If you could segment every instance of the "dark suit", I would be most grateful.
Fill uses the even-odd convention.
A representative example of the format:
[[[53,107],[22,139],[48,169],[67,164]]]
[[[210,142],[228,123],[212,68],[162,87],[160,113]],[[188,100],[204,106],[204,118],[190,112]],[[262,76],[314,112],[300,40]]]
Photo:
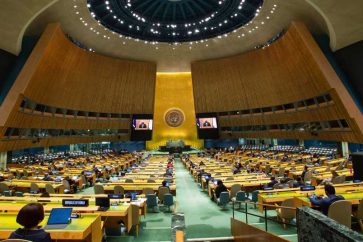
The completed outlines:
[[[18,239],[29,240],[35,242],[51,242],[51,238],[49,233],[46,232],[42,229],[35,230],[31,230],[23,229],[19,228],[10,235],[9,239]]]
[[[139,123],[139,128],[147,128],[146,124],[145,123],[141,123],[140,125]]]
[[[206,120],[203,124],[203,127],[211,127],[211,124],[207,121]]]
[[[344,200],[344,197],[341,196],[331,195],[325,198],[320,199],[316,198],[309,198],[312,205],[319,206],[322,212],[326,215],[328,214],[329,206],[333,203],[340,200]]]
[[[226,187],[223,185],[219,186],[217,186],[215,190],[215,194],[216,198],[219,198],[221,193],[227,191],[228,191]]]

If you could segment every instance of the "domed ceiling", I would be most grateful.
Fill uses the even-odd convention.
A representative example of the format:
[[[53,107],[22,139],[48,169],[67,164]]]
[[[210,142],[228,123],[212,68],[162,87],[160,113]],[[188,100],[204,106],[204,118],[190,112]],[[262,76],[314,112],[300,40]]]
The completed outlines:
[[[92,16],[100,23],[107,28],[117,33],[133,38],[150,41],[165,42],[182,42],[195,41],[215,37],[232,31],[246,24],[253,19],[263,4],[263,0],[105,0],[89,0],[87,5]]]
[[[232,8],[228,7],[234,0],[135,0],[89,0],[88,5],[86,0],[28,0],[24,1],[4,0],[0,12],[4,20],[0,25],[0,35],[5,37],[0,40],[0,48],[15,54],[19,54],[23,35],[39,36],[50,22],[60,22],[64,33],[72,37],[80,43],[99,54],[125,59],[151,61],[157,63],[158,72],[177,72],[190,71],[190,65],[193,61],[211,59],[235,55],[249,51],[268,42],[273,36],[288,28],[291,21],[303,21],[314,34],[329,34],[333,51],[339,49],[361,40],[363,35],[363,16],[361,12],[363,0],[345,1],[319,0],[274,0],[252,1],[244,0],[242,11],[255,11],[255,16],[247,23],[240,27],[233,30],[220,22],[223,26],[217,31],[225,32],[213,38],[207,35],[201,36],[191,36],[201,40],[182,42],[177,42],[173,39],[169,42],[142,40],[132,35],[120,34],[112,30],[100,21],[106,17],[100,14],[97,22],[96,11],[91,14],[93,7],[102,12],[109,7],[112,11],[111,5],[120,9],[130,3],[134,13],[139,15],[140,21],[137,16],[129,15],[130,19],[138,23],[140,28],[142,22],[146,27],[153,21],[162,24],[174,19],[173,23],[179,24],[182,31],[184,27],[180,23],[188,19],[196,23],[202,20],[217,8],[231,11]],[[115,19],[113,12],[111,12],[107,17],[108,21]],[[140,18],[141,14],[145,15],[145,22]],[[204,34],[203,29],[199,28],[200,34]],[[191,31],[198,25],[192,25]],[[213,31],[205,31],[209,34],[213,34]],[[207,25],[212,25],[212,18]],[[253,5],[255,10],[249,10]],[[130,13],[129,5],[126,10]],[[231,13],[224,15],[230,17]],[[259,4],[264,4],[258,9]],[[221,10],[217,11],[222,14]]]

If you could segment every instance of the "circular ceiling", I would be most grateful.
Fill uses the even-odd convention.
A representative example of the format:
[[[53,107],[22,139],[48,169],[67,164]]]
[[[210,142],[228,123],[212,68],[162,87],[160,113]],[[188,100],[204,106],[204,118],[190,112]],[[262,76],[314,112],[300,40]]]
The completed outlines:
[[[250,22],[258,13],[263,4],[263,0],[87,0],[87,6],[92,16],[101,24],[105,27],[121,35],[142,40],[156,42],[167,42],[171,43],[180,42],[197,41],[215,37],[228,33]]]

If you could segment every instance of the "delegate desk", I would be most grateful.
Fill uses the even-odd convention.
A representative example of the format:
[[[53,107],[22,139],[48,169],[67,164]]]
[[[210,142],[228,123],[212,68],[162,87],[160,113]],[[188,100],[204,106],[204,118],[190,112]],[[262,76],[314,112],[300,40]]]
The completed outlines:
[[[71,223],[64,229],[56,230],[45,230],[50,233],[52,240],[63,241],[79,241],[100,242],[102,239],[101,216],[98,214],[84,214],[81,218],[73,219]],[[16,219],[17,213],[0,213],[0,239],[7,239],[13,231],[21,227],[20,225],[16,223]],[[46,214],[41,226],[45,226],[47,220],[49,215]]]
[[[56,192],[58,193],[62,193],[64,192],[64,188],[62,183],[59,183],[51,181],[36,181],[28,180],[30,181],[24,180],[12,180],[10,181],[6,181],[2,182],[4,183],[11,189],[13,189],[17,191],[28,192],[30,189],[31,183],[35,183],[38,185],[39,189],[45,191],[45,186],[47,183],[52,185]]]
[[[276,203],[280,203],[287,199],[295,197],[306,197],[314,193],[318,195],[325,195],[324,186],[316,186],[316,190],[308,191],[300,191],[300,188],[280,189],[265,191],[259,191],[258,198],[258,204],[269,204],[273,205]],[[334,185],[337,195],[350,192],[363,192],[363,183],[345,183],[343,184],[338,184]],[[260,213],[263,211],[263,206],[259,206]]]
[[[332,178],[332,173],[330,172],[323,172],[316,174],[312,174],[311,183],[312,185],[316,185],[320,184],[323,180]],[[340,176],[344,175],[348,181],[353,179],[353,171],[350,169],[342,169],[344,170],[339,170],[335,172]]]
[[[345,192],[337,194],[340,195],[344,197],[344,199],[349,201],[353,204],[351,205],[358,205],[363,198],[363,191],[353,191],[351,192]],[[296,207],[305,206],[313,207],[308,197],[306,196],[301,196],[299,197],[294,197],[295,200],[294,201]]]
[[[160,184],[152,183],[123,183],[111,182],[113,183],[108,183],[98,184],[103,186],[105,193],[110,194],[112,194],[114,190],[114,186],[119,185],[121,185],[124,189],[124,191],[125,193],[130,192],[138,192],[140,195],[143,191],[143,188],[151,188],[156,192],[158,191]],[[169,187],[170,193],[176,196],[176,185],[170,185]]]
[[[50,197],[40,197],[40,194],[36,194],[24,193],[24,197],[0,197],[0,201],[21,201],[36,202],[40,202],[44,200],[48,200],[56,202],[62,202],[63,199],[88,199],[94,203],[96,197],[107,197],[107,195],[103,194],[49,194]],[[146,199],[144,195],[139,195],[137,200],[133,201],[130,202],[130,198],[118,199],[110,199],[111,204],[112,203],[114,202],[119,203],[129,203],[133,205],[137,205],[139,207],[140,211],[140,215],[143,215],[145,218],[147,213]]]
[[[95,213],[100,214],[102,218],[107,219],[104,226],[108,228],[119,228],[119,221],[122,220],[127,228],[127,232],[131,231],[132,225],[132,215],[131,208],[130,204],[122,203],[115,206],[110,206],[109,210],[103,211],[98,211],[99,207],[95,206],[95,202],[91,200],[89,207],[73,207],[73,211],[79,213],[84,213],[88,214],[91,213]],[[22,201],[17,198],[12,201],[0,201],[0,211],[5,212],[19,212],[22,207],[29,203],[26,198],[23,197]],[[59,208],[63,206],[61,200],[52,201],[52,198],[39,198],[37,201],[42,203],[44,207],[45,212],[50,212],[54,208]],[[8,197],[7,199],[12,199]]]
[[[231,181],[224,182],[224,185],[230,190],[233,184],[240,184],[242,188],[240,189],[248,192],[249,192],[259,189],[266,184],[268,184],[271,180],[266,178],[266,179],[253,180],[239,181],[235,181],[231,180]],[[216,187],[216,186],[214,183],[210,182],[208,187],[208,191],[209,195],[211,198],[214,197],[214,191]]]

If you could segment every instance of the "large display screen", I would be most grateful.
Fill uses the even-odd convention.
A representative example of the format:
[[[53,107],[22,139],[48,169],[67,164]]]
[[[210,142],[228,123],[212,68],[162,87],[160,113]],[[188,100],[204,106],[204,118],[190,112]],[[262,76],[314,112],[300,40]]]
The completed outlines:
[[[131,140],[134,141],[142,141],[151,140],[152,136],[153,124],[153,116],[150,114],[135,114],[132,116],[131,131]]]
[[[198,132],[198,137],[201,139],[218,139],[219,137],[218,123],[217,114],[215,113],[205,113],[201,114],[197,114],[196,119],[197,128]]]
[[[134,130],[140,130],[138,131],[147,130],[152,130],[153,126],[153,120],[151,119],[133,119],[133,126]]]
[[[217,125],[217,119],[214,117],[210,117],[212,118],[198,118],[197,120],[197,124],[198,128],[203,129],[214,129],[218,128]]]

